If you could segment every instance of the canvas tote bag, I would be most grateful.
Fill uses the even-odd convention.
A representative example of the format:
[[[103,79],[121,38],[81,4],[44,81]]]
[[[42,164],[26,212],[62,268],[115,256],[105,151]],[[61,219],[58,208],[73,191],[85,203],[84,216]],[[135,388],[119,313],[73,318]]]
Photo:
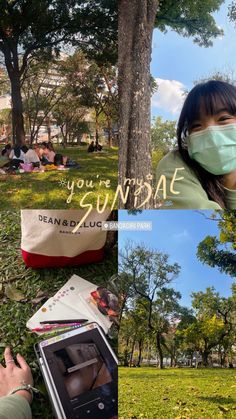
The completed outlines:
[[[82,210],[40,210],[21,210],[21,249],[24,262],[29,267],[39,268],[44,267],[62,267],[70,265],[77,265],[100,261],[104,255],[104,247],[106,240],[106,231],[102,230],[102,221],[106,221],[111,211],[105,211],[101,214],[94,210],[88,216],[79,229],[74,234],[73,231],[86,213]]]

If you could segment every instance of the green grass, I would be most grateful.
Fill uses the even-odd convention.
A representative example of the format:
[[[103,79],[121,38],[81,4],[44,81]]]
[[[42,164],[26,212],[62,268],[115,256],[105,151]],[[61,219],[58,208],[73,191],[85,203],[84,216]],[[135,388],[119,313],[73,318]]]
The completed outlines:
[[[116,246],[107,250],[105,258],[101,263],[86,265],[79,267],[72,267],[56,269],[34,269],[26,268],[22,260],[20,250],[20,216],[19,212],[0,212],[0,310],[1,314],[0,321],[0,356],[2,360],[4,347],[9,344],[13,349],[15,354],[19,351],[31,365],[35,381],[35,386],[41,390],[41,395],[35,397],[32,407],[34,418],[53,419],[51,408],[39,369],[37,364],[33,346],[39,339],[36,335],[29,332],[26,328],[26,321],[37,311],[44,301],[36,304],[34,300],[36,295],[41,291],[44,295],[46,300],[56,292],[73,274],[77,274],[90,281],[97,284],[106,284],[110,277],[117,272],[117,251]],[[11,286],[22,292],[24,297],[23,301],[18,302],[8,298],[7,288]],[[117,339],[113,339],[111,343],[116,349],[117,343]]]
[[[90,203],[95,207],[97,204],[97,196],[101,194],[101,204],[103,204],[107,193],[111,204],[117,185],[118,161],[118,153],[117,148],[105,149],[104,153],[87,153],[87,146],[82,146],[63,149],[58,148],[56,151],[68,156],[80,165],[80,169],[71,169],[67,171],[52,171],[41,173],[29,173],[13,175],[0,175],[0,191],[1,195],[0,206],[0,210],[4,210],[28,208],[58,208],[81,208],[80,201],[86,192],[92,191],[85,203]],[[74,181],[75,185],[74,194],[71,203],[66,202],[70,194],[66,185],[61,186],[59,181],[66,181],[66,184]],[[76,186],[78,179],[88,180],[92,180],[94,185],[93,189],[86,187],[79,189]],[[110,187],[106,188],[104,184],[99,185],[99,181],[110,179]]]
[[[145,367],[130,369],[121,367],[119,370],[119,419],[137,418],[148,419],[202,419],[221,418],[224,416],[227,418],[236,418],[236,370],[224,369],[165,369],[161,371],[155,368],[143,368]]]

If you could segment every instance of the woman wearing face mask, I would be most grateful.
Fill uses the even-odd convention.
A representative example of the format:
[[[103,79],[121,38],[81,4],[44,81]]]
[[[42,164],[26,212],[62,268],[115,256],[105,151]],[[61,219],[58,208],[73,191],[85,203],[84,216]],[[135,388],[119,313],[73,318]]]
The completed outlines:
[[[177,129],[178,150],[170,151],[160,162],[157,168],[157,182],[163,174],[166,179],[166,186],[167,196],[158,193],[159,197],[172,202],[169,208],[181,209],[186,208],[197,209],[219,209],[223,208],[236,209],[236,87],[226,82],[212,80],[195,86],[188,95],[183,106],[179,119]],[[173,184],[173,176],[177,168],[175,181]]]

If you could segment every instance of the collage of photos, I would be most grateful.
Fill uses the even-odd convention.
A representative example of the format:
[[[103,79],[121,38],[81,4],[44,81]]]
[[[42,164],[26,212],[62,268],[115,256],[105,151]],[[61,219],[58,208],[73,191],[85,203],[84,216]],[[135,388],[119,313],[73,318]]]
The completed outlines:
[[[0,0],[0,419],[223,419],[236,419],[236,69],[236,0],[86,0]]]

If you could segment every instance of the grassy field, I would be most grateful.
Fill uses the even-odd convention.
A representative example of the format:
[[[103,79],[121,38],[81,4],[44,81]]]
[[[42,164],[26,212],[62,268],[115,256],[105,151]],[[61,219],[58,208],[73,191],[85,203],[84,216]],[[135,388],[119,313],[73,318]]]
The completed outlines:
[[[155,368],[139,368],[129,369],[120,367],[119,372],[119,419],[137,418],[148,419],[196,419],[236,418],[236,370],[218,369],[166,369],[161,371]]]
[[[0,358],[2,359],[3,352],[6,345],[10,345],[13,349],[14,353],[20,352],[27,360],[32,368],[35,381],[35,386],[41,390],[40,396],[36,396],[32,405],[33,413],[33,418],[48,419],[52,419],[53,417],[49,401],[47,395],[37,364],[33,346],[39,339],[36,335],[29,332],[26,328],[26,322],[50,296],[54,295],[59,288],[71,278],[72,274],[77,274],[86,279],[98,284],[106,284],[110,277],[117,272],[117,251],[116,246],[111,249],[107,250],[105,258],[101,263],[86,265],[79,267],[72,267],[56,269],[35,269],[26,268],[22,260],[20,250],[20,216],[19,212],[9,212],[5,211],[0,213],[0,310],[1,314],[0,319]],[[113,339],[111,342],[116,351],[117,340]]]
[[[117,184],[118,162],[118,153],[117,148],[106,149],[101,153],[87,153],[87,146],[81,146],[79,147],[70,147],[63,149],[58,148],[56,152],[68,156],[80,165],[80,169],[72,169],[65,171],[50,171],[42,173],[28,173],[13,175],[0,175],[0,191],[1,195],[0,206],[0,210],[5,210],[23,208],[62,208],[79,208],[81,199],[86,192],[92,191],[87,202],[91,203],[95,207],[97,200],[97,194],[101,195],[101,205],[104,201],[105,195],[108,194],[111,203]],[[84,187],[79,189],[75,186],[79,180],[89,181],[93,181],[94,188]],[[71,186],[71,181],[75,182],[74,194],[70,204],[66,202],[71,192],[67,189],[68,180]],[[110,187],[108,188],[103,184],[99,184],[100,179],[104,181],[110,179]]]

